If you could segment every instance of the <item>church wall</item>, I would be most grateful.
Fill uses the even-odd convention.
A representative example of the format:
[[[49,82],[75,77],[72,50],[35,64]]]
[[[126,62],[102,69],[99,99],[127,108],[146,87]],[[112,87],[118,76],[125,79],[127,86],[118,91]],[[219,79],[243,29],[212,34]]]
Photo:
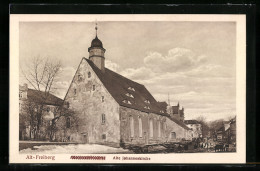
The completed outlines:
[[[65,98],[65,102],[69,102],[69,109],[75,111],[75,118],[79,118],[72,123],[72,127],[76,127],[75,131],[68,131],[71,137],[72,141],[87,143],[91,143],[104,144],[118,146],[120,139],[120,135],[119,106],[103,85],[95,73],[86,61],[83,59],[74,77],[71,85]],[[102,114],[105,114],[105,119],[103,118],[104,123],[102,120]],[[90,79],[88,73],[90,72],[91,74]]]
[[[169,142],[179,141],[183,138],[188,139],[190,139],[190,131],[186,130],[171,120],[166,117],[157,114],[151,113],[142,112],[137,110],[121,106],[120,106],[119,110],[120,114],[121,125],[120,130],[121,142],[125,143],[126,144],[138,144],[136,145],[148,144],[159,143],[168,141]],[[142,135],[140,138],[139,133],[139,122],[138,118],[140,117],[142,121]],[[133,117],[134,123],[134,136],[131,136],[131,117]],[[153,135],[151,138],[150,132],[151,134],[150,127],[150,119],[152,120],[153,126]],[[176,138],[174,139],[171,138],[171,132],[175,132],[176,134]],[[158,129],[160,125],[160,137],[159,135],[159,131]]]

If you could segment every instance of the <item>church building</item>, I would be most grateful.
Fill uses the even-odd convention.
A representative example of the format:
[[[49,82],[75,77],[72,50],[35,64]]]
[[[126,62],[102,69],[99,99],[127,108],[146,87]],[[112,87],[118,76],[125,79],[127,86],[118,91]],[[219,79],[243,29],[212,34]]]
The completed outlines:
[[[97,26],[96,29],[96,37],[92,40],[91,45],[88,49],[89,54],[88,58],[83,57],[74,76],[70,86],[64,99],[64,103],[70,109],[74,111],[79,119],[77,123],[71,123],[71,126],[63,134],[70,137],[70,141],[101,144],[109,145],[119,147],[121,143],[130,144],[148,144],[174,141],[180,141],[184,139],[191,140],[191,129],[186,126],[182,121],[184,119],[172,117],[167,111],[167,102],[157,102],[145,86],[129,79],[105,67],[105,54],[106,50],[97,35]],[[179,115],[184,117],[180,109]]]

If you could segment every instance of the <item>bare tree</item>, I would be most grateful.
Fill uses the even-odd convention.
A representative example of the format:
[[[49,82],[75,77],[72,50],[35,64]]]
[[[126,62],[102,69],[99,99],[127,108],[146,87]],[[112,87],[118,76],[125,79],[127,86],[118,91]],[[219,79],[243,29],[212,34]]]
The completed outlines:
[[[59,61],[54,61],[47,58],[35,57],[31,62],[27,64],[26,68],[21,68],[23,76],[35,91],[36,94],[37,92],[37,100],[33,103],[37,104],[34,108],[36,124],[35,125],[36,129],[35,134],[35,138],[39,140],[39,134],[40,128],[42,124],[43,113],[46,109],[44,106],[48,103],[50,95],[50,94],[55,88],[53,86],[60,71],[61,67],[61,65]]]
[[[202,127],[202,137],[207,137],[209,132],[209,126],[207,122],[206,121],[205,117],[201,116],[199,116],[196,120],[201,123]]]

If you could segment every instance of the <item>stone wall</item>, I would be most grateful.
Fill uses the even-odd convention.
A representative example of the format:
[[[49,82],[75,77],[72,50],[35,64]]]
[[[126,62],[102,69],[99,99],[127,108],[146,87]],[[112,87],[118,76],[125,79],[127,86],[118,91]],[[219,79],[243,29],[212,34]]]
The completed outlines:
[[[120,139],[120,131],[119,110],[119,106],[113,98],[108,92],[104,86],[95,73],[89,65],[86,60],[83,59],[80,64],[78,69],[74,77],[71,85],[65,98],[65,101],[69,103],[69,109],[70,109],[76,112],[75,117],[79,119],[73,123],[72,122],[72,126],[77,127],[76,131],[68,131],[71,135],[73,141],[89,143],[112,144],[119,145]],[[102,114],[104,114],[103,123],[102,120]]]
[[[184,138],[185,139],[191,139],[190,136],[190,131],[187,130],[177,124],[168,118],[157,114],[151,113],[142,112],[137,110],[121,106],[120,106],[119,110],[121,123],[120,130],[121,142],[125,143],[126,144],[149,144],[165,142],[179,141]],[[132,136],[131,133],[132,130],[131,125],[131,117],[133,118],[134,128],[133,127],[134,133]],[[172,138],[171,136],[172,132],[175,132],[176,136],[176,138]],[[140,128],[139,123],[140,125],[139,118],[141,119],[142,127],[143,128],[139,129]],[[153,131],[151,132],[150,130],[151,124],[150,122],[152,122]],[[140,129],[142,133],[140,135]],[[153,133],[152,137],[151,133]],[[160,127],[160,132],[159,130]]]

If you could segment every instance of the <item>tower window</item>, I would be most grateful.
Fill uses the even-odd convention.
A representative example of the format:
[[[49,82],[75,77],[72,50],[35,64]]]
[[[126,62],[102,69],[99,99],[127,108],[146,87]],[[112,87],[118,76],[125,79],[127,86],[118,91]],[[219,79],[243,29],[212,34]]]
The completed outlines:
[[[96,88],[94,84],[92,87],[93,92],[94,90],[95,92],[95,88]]]
[[[101,99],[102,102],[104,102],[104,96],[102,96]]]
[[[103,125],[105,122],[105,118],[106,120],[105,115],[106,114],[102,114],[101,121]]]
[[[88,72],[88,78],[92,77],[91,76],[91,72]]]
[[[77,91],[78,90],[74,89],[74,95],[77,95]]]

